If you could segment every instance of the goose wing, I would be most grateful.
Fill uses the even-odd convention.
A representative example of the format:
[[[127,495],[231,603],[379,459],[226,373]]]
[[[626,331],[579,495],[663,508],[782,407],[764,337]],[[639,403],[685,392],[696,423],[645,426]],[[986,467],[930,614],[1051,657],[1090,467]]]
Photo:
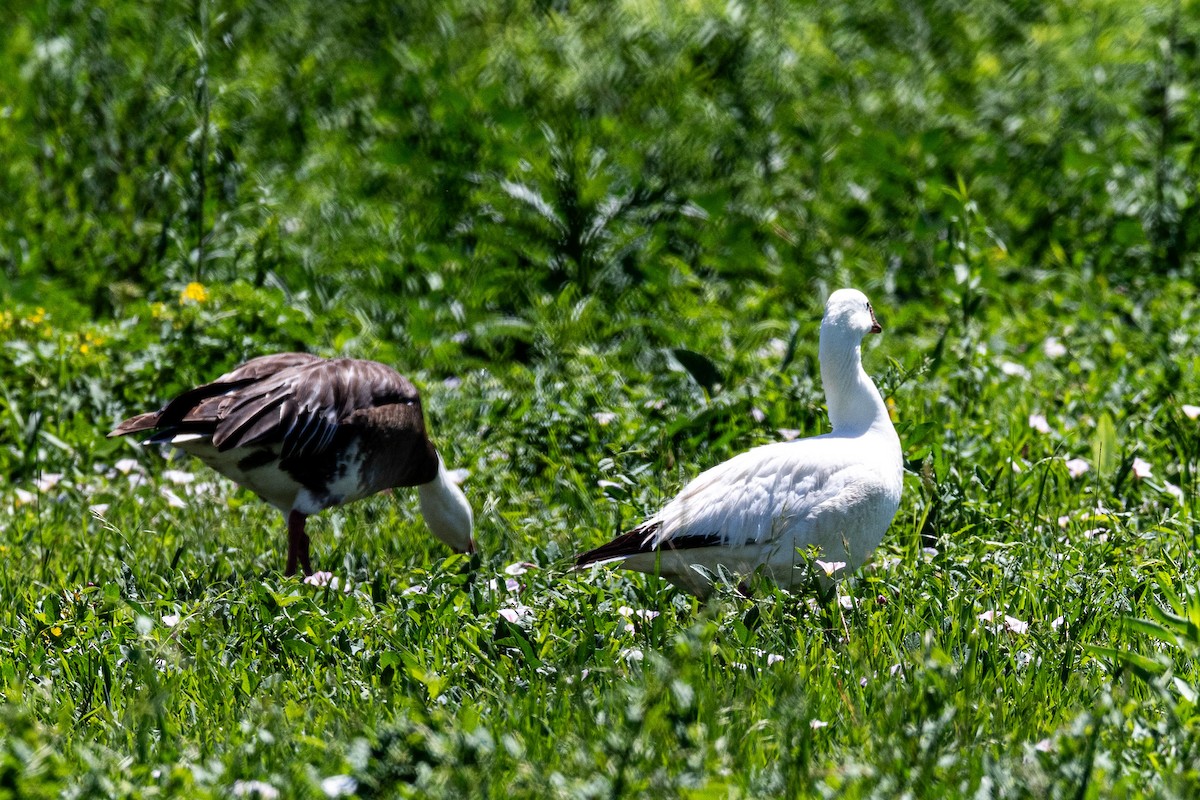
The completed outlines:
[[[257,357],[246,362],[209,383],[187,390],[170,401],[160,410],[137,415],[123,421],[106,436],[111,437],[146,431],[176,431],[184,418],[205,401],[211,398],[227,395],[256,381],[263,380],[289,368],[322,360],[319,356],[303,353],[288,352]]]
[[[168,441],[178,434],[197,434],[209,437],[219,452],[257,444],[280,443],[279,457],[286,459],[315,455],[328,448],[340,426],[386,417],[393,429],[404,428],[423,440],[425,436],[418,392],[414,385],[392,368],[376,362],[352,359],[325,359],[304,353],[283,353],[254,358],[208,384],[183,392],[158,412],[139,415],[120,424],[109,436],[149,430],[158,431],[151,441]]]
[[[406,415],[420,420],[419,395],[412,383],[388,366],[375,362],[350,359],[333,359],[299,363],[244,385],[229,393],[204,399],[183,417],[181,429],[196,425],[211,426],[213,445],[221,451],[257,444],[279,442],[281,459],[309,456],[327,450],[340,426],[357,416],[369,415],[372,410],[392,406],[410,407],[415,413]]]
[[[814,545],[845,534],[855,521],[847,519],[842,509],[855,509],[865,500],[888,493],[885,477],[865,465],[855,451],[859,449],[854,441],[828,435],[798,441],[766,445],[747,451],[700,474],[656,514],[641,525],[605,545],[579,557],[580,565],[661,550],[679,550],[714,547],[732,550],[767,545],[787,535],[809,538]]]

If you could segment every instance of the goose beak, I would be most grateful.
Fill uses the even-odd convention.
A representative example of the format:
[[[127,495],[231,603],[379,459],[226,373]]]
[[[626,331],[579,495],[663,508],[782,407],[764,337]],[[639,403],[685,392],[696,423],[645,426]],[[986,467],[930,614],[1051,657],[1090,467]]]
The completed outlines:
[[[882,333],[882,328],[879,324],[874,314],[873,308],[869,308],[869,312],[871,317],[872,323],[869,333],[874,334],[878,334]]]
[[[477,551],[476,543],[473,537],[468,541],[466,549],[460,552],[470,555],[475,555]]]

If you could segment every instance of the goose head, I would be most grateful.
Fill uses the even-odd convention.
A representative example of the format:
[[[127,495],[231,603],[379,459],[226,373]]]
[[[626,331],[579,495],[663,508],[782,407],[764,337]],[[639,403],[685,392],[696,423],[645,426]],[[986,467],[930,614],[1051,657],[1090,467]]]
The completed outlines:
[[[828,298],[822,323],[822,334],[827,329],[831,332],[836,332],[859,343],[868,334],[881,333],[882,329],[876,319],[871,305],[866,295],[856,289],[844,288],[833,292]]]

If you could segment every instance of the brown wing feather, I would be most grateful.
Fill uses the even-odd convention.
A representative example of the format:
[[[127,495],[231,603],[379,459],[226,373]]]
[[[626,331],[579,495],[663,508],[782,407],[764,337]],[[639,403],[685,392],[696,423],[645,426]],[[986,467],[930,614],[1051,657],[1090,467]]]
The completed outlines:
[[[356,412],[392,405],[413,406],[416,414],[401,414],[390,421],[392,437],[413,437],[413,445],[401,449],[428,449],[419,402],[419,394],[414,385],[392,368],[376,362],[351,359],[325,359],[305,353],[280,353],[253,358],[208,384],[188,390],[169,402],[161,411],[130,418],[119,425],[109,436],[159,429],[212,435],[214,445],[223,450],[260,443],[281,442],[285,459],[321,452],[330,445],[339,427]]]
[[[292,367],[325,360],[321,357],[312,354],[295,352],[284,352],[256,357],[247,361],[216,379],[213,384],[237,382],[246,380],[253,381],[258,381]]]
[[[415,486],[429,482],[436,477],[439,463],[436,450],[426,433],[420,401],[388,404],[353,412],[343,423],[343,428],[356,429],[363,439],[377,443],[372,450],[372,469],[389,476],[390,486]]]
[[[177,426],[190,416],[194,422],[206,419],[203,415],[195,416],[194,411],[214,399],[218,400],[242,387],[293,366],[322,360],[319,356],[302,353],[281,353],[253,358],[209,383],[187,390],[171,400],[160,411],[137,415],[126,420],[109,433],[110,437]],[[211,432],[200,427],[199,432]]]
[[[158,427],[158,423],[161,413],[157,411],[140,414],[125,420],[107,434],[109,438],[133,433],[153,430]]]
[[[346,359],[312,361],[287,368],[232,394],[216,405],[205,404],[194,412],[209,417],[215,409],[217,417],[213,443],[221,450],[265,442],[281,442],[285,458],[320,452],[328,446],[337,430],[356,411],[396,404],[417,404],[420,395],[410,382],[391,368],[376,362]]]

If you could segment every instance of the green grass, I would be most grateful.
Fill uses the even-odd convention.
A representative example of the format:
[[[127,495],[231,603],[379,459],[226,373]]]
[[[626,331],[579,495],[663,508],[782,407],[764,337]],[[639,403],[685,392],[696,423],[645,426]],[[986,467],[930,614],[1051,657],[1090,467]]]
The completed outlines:
[[[305,797],[820,797],[1191,798],[1200,794],[1200,500],[1200,348],[1200,21],[1195,2],[892,2],[384,2],[58,0],[0,8],[0,491],[0,798]],[[570,557],[638,523],[700,471],[754,445],[827,430],[816,357],[818,315],[828,291],[849,284],[869,293],[886,332],[868,342],[864,362],[893,407],[909,473],[900,510],[874,559],[826,604],[759,584],[750,600],[725,590],[703,604],[653,578],[610,570],[570,572]],[[430,427],[451,467],[467,467],[481,553],[477,564],[448,554],[424,529],[411,492],[376,498],[315,518],[313,557],[337,588],[281,578],[286,538],[278,514],[203,468],[103,434],[115,423],[257,354],[293,349],[382,360],[420,386]]]
[[[645,370],[585,339],[560,368],[470,370],[450,384],[418,371],[433,426],[451,464],[467,466],[483,556],[477,568],[447,552],[423,530],[412,495],[400,492],[326,514],[315,523],[314,561],[339,576],[338,589],[280,578],[285,536],[277,513],[198,466],[122,444],[68,466],[61,481],[39,493],[32,478],[11,488],[0,532],[0,682],[5,688],[2,778],[16,795],[229,796],[242,781],[264,781],[290,797],[323,796],[322,779],[350,774],[361,796],[772,796],[809,793],[842,796],[1188,796],[1197,785],[1195,627],[1172,639],[1135,624],[1197,580],[1195,474],[1200,425],[1179,410],[1196,393],[1197,321],[1178,329],[1179,309],[1196,301],[1194,287],[1175,284],[1146,298],[1108,297],[1066,309],[1031,303],[1018,318],[1004,314],[1003,295],[945,337],[937,332],[946,310],[877,307],[888,331],[864,357],[894,403],[910,465],[902,507],[874,561],[826,606],[761,585],[751,601],[726,592],[704,605],[652,578],[605,570],[570,572],[568,556],[638,520],[700,469],[792,426],[810,434],[822,426],[811,366],[816,326],[801,314],[796,362],[779,372],[779,346],[747,347],[757,334],[724,311],[735,356],[697,342],[731,378],[708,399],[687,372],[661,369],[667,357],[644,352]],[[1110,323],[1109,302],[1130,303],[1144,314],[1138,337]],[[1171,363],[1151,358],[1164,339],[1183,344]],[[193,471],[197,480],[177,485],[161,475],[166,468]],[[1052,360],[1041,349],[1049,331],[1068,349]],[[1092,469],[1072,479],[1064,459],[1083,456]],[[1149,478],[1130,471],[1136,453],[1152,466]],[[1031,427],[1030,413],[1046,415],[1050,434]],[[1048,328],[1052,313],[1071,317],[1070,328]],[[512,577],[504,569],[517,561],[536,565]],[[174,508],[163,488],[189,500]]]

